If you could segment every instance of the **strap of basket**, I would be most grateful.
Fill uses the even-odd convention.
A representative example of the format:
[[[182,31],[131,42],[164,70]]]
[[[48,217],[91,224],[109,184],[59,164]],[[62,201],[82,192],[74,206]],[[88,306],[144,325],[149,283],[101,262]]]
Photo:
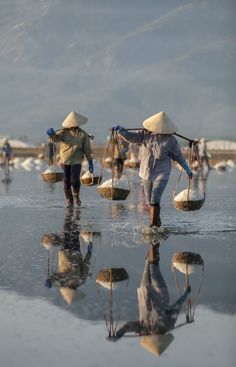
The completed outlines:
[[[49,165],[53,165],[54,161],[54,146],[52,138],[50,137],[48,140],[48,161]]]
[[[103,177],[104,163],[105,157],[107,156],[111,143],[111,136],[110,136],[106,150],[103,158],[102,161],[100,176],[101,177]],[[101,182],[101,180],[99,180],[97,185],[99,185]]]
[[[104,161],[106,156],[107,156],[110,146],[112,146],[112,191],[114,187],[115,169],[115,161],[114,157],[115,151],[115,144],[117,144],[118,149],[120,154],[121,154],[122,159],[124,160],[124,159],[120,146],[120,144],[117,138],[118,134],[117,132],[112,131],[110,137],[105,153],[103,159],[101,170],[100,177],[103,177]],[[126,172],[126,177],[128,182],[129,190],[131,189],[130,182],[130,181]],[[100,182],[97,183],[100,184]]]
[[[173,199],[175,198],[177,190],[180,180],[181,177],[183,172],[183,167],[181,167],[180,173],[177,179],[175,189],[173,192]],[[190,143],[187,151],[187,157],[189,156],[190,152]],[[189,178],[188,183],[188,198],[189,196],[190,180]]]
[[[189,141],[189,144],[187,152],[187,156],[189,164],[190,169],[192,169],[192,167],[194,160],[194,154],[196,154],[198,163],[201,168],[200,173],[202,182],[203,182],[203,178],[202,167],[200,163],[200,160],[197,151],[195,151],[195,145],[193,141],[191,141],[193,140]],[[177,179],[176,184],[175,190],[173,192],[173,198],[175,198],[179,182],[183,172],[183,168],[181,167],[180,173]],[[191,185],[191,180],[188,176],[187,181],[187,201],[189,201],[189,197]],[[204,200],[205,198],[205,185],[203,185],[203,190]]]
[[[123,161],[125,160],[125,158],[122,152],[121,145],[121,144],[118,138],[118,132],[112,132],[114,137],[113,150],[113,155],[112,159],[113,165],[113,179],[114,181],[114,158],[115,144],[117,144],[118,150],[120,154]],[[125,175],[127,179],[128,183],[129,190],[130,192],[131,188],[130,182],[127,172],[127,170]],[[113,187],[113,182],[112,183],[112,189]]]

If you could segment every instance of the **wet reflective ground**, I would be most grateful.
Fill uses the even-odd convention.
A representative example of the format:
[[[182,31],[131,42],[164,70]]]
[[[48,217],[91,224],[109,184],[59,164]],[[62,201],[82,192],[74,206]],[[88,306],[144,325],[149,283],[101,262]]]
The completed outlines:
[[[179,298],[175,275],[183,286],[186,277],[179,271],[172,272],[172,258],[175,253],[187,251],[199,254],[204,262],[204,270],[201,266],[190,276],[192,310],[196,302],[194,322],[186,323],[186,307],[180,312],[174,329],[168,333],[169,337],[155,342],[154,346],[145,344],[142,338],[133,333],[128,334],[116,341],[108,341],[110,290],[96,284],[97,273],[104,268],[125,268],[130,280],[122,282],[114,291],[112,300],[114,325],[120,319],[117,329],[128,321],[139,320],[137,292],[143,273],[149,240],[141,235],[142,224],[148,224],[148,215],[136,171],[129,170],[132,187],[132,192],[125,202],[111,202],[99,197],[94,187],[82,187],[81,197],[83,204],[80,211],[68,212],[64,207],[64,197],[61,183],[51,186],[41,180],[39,171],[33,169],[29,171],[20,168],[10,171],[10,180],[4,180],[4,173],[1,168],[0,199],[0,310],[1,324],[0,367],[31,366],[97,366],[157,366],[235,366],[235,353],[236,302],[235,285],[236,265],[236,242],[235,195],[236,170],[220,174],[212,169],[207,181],[207,199],[201,210],[194,212],[181,212],[174,209],[172,203],[172,194],[178,172],[173,170],[171,179],[162,200],[162,223],[168,230],[168,236],[160,244],[160,270],[168,289],[171,305]],[[67,278],[61,274],[68,273],[68,265],[72,274],[73,286],[69,289]],[[201,276],[203,281],[198,295]]]

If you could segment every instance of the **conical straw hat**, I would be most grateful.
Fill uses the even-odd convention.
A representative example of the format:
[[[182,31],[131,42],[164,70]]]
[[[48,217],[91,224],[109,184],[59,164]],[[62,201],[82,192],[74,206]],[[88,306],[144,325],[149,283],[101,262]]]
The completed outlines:
[[[74,289],[72,289],[68,287],[60,287],[60,292],[64,299],[69,305],[72,304],[72,303],[75,298],[76,294],[76,290]]]
[[[174,124],[169,118],[164,111],[161,112],[152,116],[145,120],[144,119],[143,125],[146,130],[159,134],[172,134],[176,132],[177,128]]]
[[[71,112],[65,119],[62,123],[62,125],[64,128],[68,128],[77,127],[82,125],[86,123],[87,123],[88,119],[85,117],[75,112]]]
[[[140,345],[150,353],[154,354],[155,355],[160,356],[164,351],[171,343],[174,339],[174,336],[171,334],[161,334],[156,335],[147,335],[142,337],[140,341]]]

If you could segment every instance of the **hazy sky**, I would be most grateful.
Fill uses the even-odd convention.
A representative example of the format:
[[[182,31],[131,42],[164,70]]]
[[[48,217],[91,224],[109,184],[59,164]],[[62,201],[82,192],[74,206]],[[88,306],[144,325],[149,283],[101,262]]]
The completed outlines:
[[[164,110],[179,128],[179,133],[191,136],[206,136],[210,138],[236,138],[236,107],[235,103],[236,91],[236,0],[230,0],[141,0],[0,0],[0,87],[1,109],[0,133],[14,137],[27,136],[34,141],[46,140],[45,130],[49,127],[59,128],[62,121],[69,112],[74,110],[88,117],[89,122],[83,129],[96,134],[96,143],[104,141],[109,132],[108,128],[117,123],[129,127],[140,126],[145,118],[160,111]]]

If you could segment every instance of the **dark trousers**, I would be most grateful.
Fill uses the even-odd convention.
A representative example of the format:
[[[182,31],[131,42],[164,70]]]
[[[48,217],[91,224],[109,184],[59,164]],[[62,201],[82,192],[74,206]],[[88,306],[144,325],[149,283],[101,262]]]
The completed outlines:
[[[81,183],[80,182],[81,164],[70,165],[66,165],[62,164],[61,166],[64,172],[64,189],[66,190],[70,190],[72,185],[72,188],[79,191]]]

